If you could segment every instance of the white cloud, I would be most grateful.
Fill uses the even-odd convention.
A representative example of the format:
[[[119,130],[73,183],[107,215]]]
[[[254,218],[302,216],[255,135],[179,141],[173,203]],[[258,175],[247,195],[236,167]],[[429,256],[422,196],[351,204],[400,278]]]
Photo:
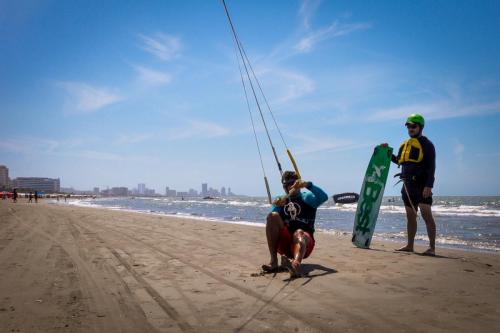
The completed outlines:
[[[124,157],[116,154],[91,150],[84,150],[82,151],[68,154],[68,155],[80,158],[88,159],[93,160],[117,161],[121,161],[126,159]]]
[[[355,31],[367,29],[371,27],[371,25],[367,23],[341,24],[337,22],[333,22],[330,26],[319,29],[311,32],[302,38],[295,44],[294,48],[297,52],[302,53],[307,53],[311,51],[317,43],[331,38],[343,36],[351,33]]]
[[[304,28],[309,29],[310,27],[310,22],[312,17],[315,13],[321,2],[320,0],[303,0],[301,3],[298,14],[301,20],[301,22]]]
[[[25,155],[30,156],[41,156],[63,157],[75,159],[83,159],[109,161],[141,161],[154,159],[154,157],[146,156],[122,155],[111,152],[100,151],[91,149],[85,149],[85,145],[90,143],[94,144],[101,141],[94,138],[90,138],[81,139],[77,138],[61,139],[58,140],[29,137],[17,137],[0,141],[0,152],[5,152]],[[129,138],[131,140],[141,140],[138,136]]]
[[[194,138],[212,138],[226,136],[232,132],[229,129],[218,124],[213,122],[194,120],[188,122],[187,126],[178,128],[171,129],[167,137],[168,140],[176,140]]]
[[[86,113],[94,112],[98,110],[121,101],[125,98],[115,91],[109,88],[92,86],[88,84],[80,82],[71,82],[67,81],[65,82],[59,82],[58,85],[64,89],[68,95],[67,107],[71,110]]]
[[[142,66],[133,66],[138,75],[138,79],[142,82],[148,85],[155,86],[163,85],[169,83],[172,78],[170,74]]]
[[[315,91],[315,85],[314,81],[305,75],[295,71],[270,66],[259,70],[257,74],[263,83],[267,91],[273,92],[269,94],[268,98],[272,97],[271,105],[279,106],[296,100]]]
[[[456,155],[461,159],[462,159],[465,148],[465,146],[461,143],[457,141],[454,146],[454,148],[453,150],[455,155]]]
[[[302,155],[328,151],[343,151],[355,149],[362,148],[373,145],[373,143],[360,143],[349,140],[333,138],[323,137],[319,138],[313,137],[309,135],[299,135],[295,134],[291,136],[298,142],[303,143],[295,149],[297,155]]]
[[[114,142],[117,145],[122,145],[133,144],[143,142],[148,140],[154,137],[154,135],[150,133],[144,133],[142,134],[130,134],[122,135],[115,139]]]
[[[153,36],[148,36],[140,34],[139,36],[143,43],[141,47],[146,51],[163,61],[169,61],[178,57],[182,48],[182,44],[180,38],[167,34],[159,33]]]
[[[441,101],[437,102],[433,102],[407,105],[375,111],[372,116],[366,118],[371,121],[380,121],[401,119],[413,113],[420,113],[427,119],[443,119],[463,117],[485,115],[489,114],[500,113],[500,101],[488,103],[480,103],[465,105],[458,105],[449,101]]]

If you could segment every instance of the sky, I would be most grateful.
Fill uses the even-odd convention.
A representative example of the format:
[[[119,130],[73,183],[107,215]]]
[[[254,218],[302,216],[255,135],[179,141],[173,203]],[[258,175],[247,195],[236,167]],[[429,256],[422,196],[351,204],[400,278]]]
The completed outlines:
[[[263,176],[240,79],[233,41],[220,0],[178,1],[0,1],[0,164],[8,165],[11,177],[30,176],[61,178],[61,186],[85,189],[119,186],[136,187],[139,182],[164,194],[165,185],[178,190],[200,189],[202,181],[215,188],[225,186],[240,194],[265,195]],[[404,125],[406,116],[417,111],[427,119],[424,133],[434,144],[438,155],[434,195],[500,195],[500,135],[500,1],[255,1],[227,0],[232,19],[286,140],[297,161],[303,177],[323,187],[329,194],[359,190],[374,146],[385,141],[396,149],[408,137]],[[261,123],[256,123],[266,172],[274,194],[280,192],[279,175]],[[282,143],[266,113],[274,142],[285,169],[291,169]],[[397,195],[400,190],[391,177],[385,190],[388,195]],[[389,175],[399,172],[394,164]]]

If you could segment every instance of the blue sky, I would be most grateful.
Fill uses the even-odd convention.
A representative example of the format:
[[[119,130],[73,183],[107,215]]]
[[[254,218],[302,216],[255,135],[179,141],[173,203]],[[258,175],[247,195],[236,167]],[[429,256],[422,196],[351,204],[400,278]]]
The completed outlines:
[[[60,177],[62,185],[80,189],[124,185],[131,188],[142,182],[162,192],[167,185],[180,190],[199,187],[205,180],[212,187],[231,186],[234,192],[264,196],[262,176],[240,80],[232,40],[221,3],[216,1],[0,1],[0,111],[1,115],[0,163],[9,166],[11,177],[24,176]],[[314,181],[331,194],[347,191],[359,191],[367,163],[376,144],[386,142],[397,148],[405,138],[404,117],[413,112],[421,113],[428,119],[425,133],[435,144],[437,151],[437,178],[434,193],[440,195],[500,195],[500,147],[498,143],[500,114],[500,2],[491,1],[247,1],[227,0],[234,22],[289,145],[294,153],[304,178]],[[261,127],[257,127],[263,146],[264,162],[275,193],[280,192],[279,177]],[[277,134],[272,132],[285,167],[290,168]],[[385,194],[397,194],[399,190],[390,179]]]

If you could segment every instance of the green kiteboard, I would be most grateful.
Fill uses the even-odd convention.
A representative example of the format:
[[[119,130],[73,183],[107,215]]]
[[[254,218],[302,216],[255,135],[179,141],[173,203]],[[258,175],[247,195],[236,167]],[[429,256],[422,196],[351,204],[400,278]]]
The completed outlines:
[[[367,169],[361,191],[356,213],[353,231],[352,242],[358,247],[365,248],[369,248],[374,231],[386,183],[388,176],[393,148],[380,145],[375,148]]]

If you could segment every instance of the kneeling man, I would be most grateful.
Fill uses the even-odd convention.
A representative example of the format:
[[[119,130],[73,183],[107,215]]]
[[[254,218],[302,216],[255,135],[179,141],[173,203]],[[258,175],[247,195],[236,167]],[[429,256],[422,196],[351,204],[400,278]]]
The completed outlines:
[[[300,277],[300,267],[302,260],[310,255],[315,245],[314,234],[314,226],[317,208],[326,201],[328,200],[328,196],[323,190],[316,186],[311,182],[307,182],[299,179],[296,173],[292,171],[284,171],[282,178],[283,187],[287,195],[278,198],[274,201],[271,212],[267,215],[266,234],[271,259],[269,265],[263,265],[262,268],[267,273],[278,272],[282,268],[278,264],[277,253],[282,255],[282,265],[290,271],[291,277]]]

